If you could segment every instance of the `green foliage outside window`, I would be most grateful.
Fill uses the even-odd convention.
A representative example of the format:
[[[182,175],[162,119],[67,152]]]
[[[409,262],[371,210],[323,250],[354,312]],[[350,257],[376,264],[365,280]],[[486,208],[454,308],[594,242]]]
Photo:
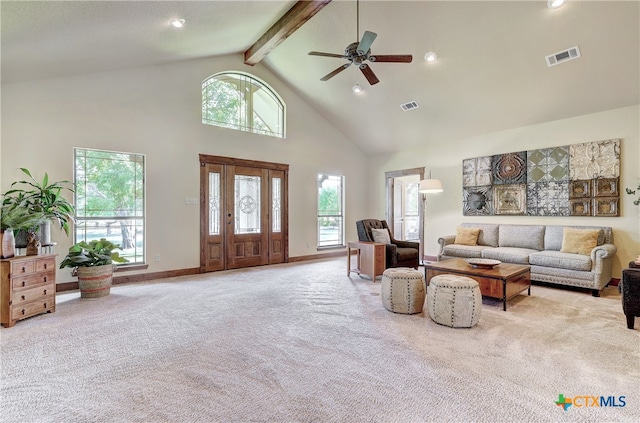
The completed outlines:
[[[132,262],[144,262],[143,248],[144,226],[144,155],[81,149],[76,149],[75,163],[76,175],[76,212],[77,216],[76,233],[76,242],[107,238],[112,242],[121,246],[124,255]]]
[[[325,215],[327,216],[336,215],[340,214],[341,204],[341,200],[337,188],[333,187],[320,188],[319,201],[318,214],[321,216]],[[322,223],[323,226],[327,226],[331,224],[330,220],[326,219]]]
[[[225,72],[213,76],[202,82],[202,123],[266,135],[284,138],[284,104],[273,90],[264,83],[255,78],[245,74],[233,72]]]
[[[343,224],[344,220],[343,211],[343,190],[344,178],[341,176],[319,174],[317,182],[318,194],[318,247],[326,247],[343,245],[344,239],[344,231]]]

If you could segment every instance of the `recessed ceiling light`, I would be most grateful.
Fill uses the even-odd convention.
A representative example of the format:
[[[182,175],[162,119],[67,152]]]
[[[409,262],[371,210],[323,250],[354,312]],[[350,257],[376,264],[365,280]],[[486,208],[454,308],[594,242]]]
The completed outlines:
[[[435,62],[437,59],[437,54],[434,52],[427,52],[424,57],[426,62]]]
[[[185,20],[183,19],[174,19],[169,22],[170,26],[174,27],[175,28],[180,28],[184,26]]]
[[[548,0],[547,3],[547,7],[551,9],[556,9],[562,6],[565,2],[565,0]]]

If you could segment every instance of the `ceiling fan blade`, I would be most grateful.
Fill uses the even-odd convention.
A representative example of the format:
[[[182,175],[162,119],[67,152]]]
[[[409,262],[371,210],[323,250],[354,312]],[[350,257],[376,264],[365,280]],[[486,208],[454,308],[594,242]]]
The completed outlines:
[[[340,58],[344,58],[346,57],[342,54],[327,53],[314,51],[312,51],[307,54],[309,55],[319,56],[330,57]]]
[[[370,67],[366,64],[361,64],[359,67],[361,71],[364,75],[370,84],[370,85],[374,85],[378,83],[380,81],[379,80]]]
[[[369,61],[376,62],[383,62],[404,63],[412,63],[412,55],[373,55],[369,57]]]
[[[360,55],[366,54],[369,50],[377,35],[376,33],[369,31],[365,31],[360,42],[357,47],[356,51]]]
[[[341,72],[347,68],[352,64],[350,63],[348,63],[343,65],[321,78],[321,81],[326,81]]]

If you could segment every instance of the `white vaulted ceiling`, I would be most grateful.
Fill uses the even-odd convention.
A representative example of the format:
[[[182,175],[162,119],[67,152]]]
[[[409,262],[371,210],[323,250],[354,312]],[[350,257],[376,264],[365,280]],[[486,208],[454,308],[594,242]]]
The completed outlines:
[[[470,136],[637,104],[640,100],[640,1],[570,1],[557,11],[546,8],[546,1],[360,1],[360,33],[367,29],[379,34],[371,49],[376,54],[413,54],[412,64],[373,63],[372,67],[381,82],[372,87],[354,66],[323,83],[320,78],[345,62],[340,59],[306,55],[311,50],[341,54],[349,43],[356,41],[356,8],[355,1],[333,0],[266,56],[262,63],[302,96],[338,128],[368,153],[387,152],[427,143],[443,143]],[[158,64],[244,52],[297,2],[293,1],[128,1],[20,2],[1,1],[1,83],[7,83]],[[582,58],[548,68],[544,56],[578,45]],[[186,27],[172,32],[167,23],[173,17],[186,19]],[[439,61],[426,64],[423,57],[429,49],[438,52]],[[400,104],[415,100],[420,108],[403,113]],[[357,82],[365,91],[357,96],[350,88]]]

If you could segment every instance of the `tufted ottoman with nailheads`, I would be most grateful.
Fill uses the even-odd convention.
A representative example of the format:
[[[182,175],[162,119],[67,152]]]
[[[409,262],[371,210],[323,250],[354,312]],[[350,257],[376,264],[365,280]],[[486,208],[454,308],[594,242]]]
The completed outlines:
[[[392,268],[386,269],[383,273],[381,284],[381,296],[384,307],[388,310],[396,313],[409,314],[419,313],[423,310],[425,298],[425,287],[422,272],[411,268],[404,268]]]
[[[429,315],[436,323],[451,327],[473,327],[478,323],[482,309],[482,297],[478,282],[468,277],[446,274],[432,277],[427,290],[427,306]]]

